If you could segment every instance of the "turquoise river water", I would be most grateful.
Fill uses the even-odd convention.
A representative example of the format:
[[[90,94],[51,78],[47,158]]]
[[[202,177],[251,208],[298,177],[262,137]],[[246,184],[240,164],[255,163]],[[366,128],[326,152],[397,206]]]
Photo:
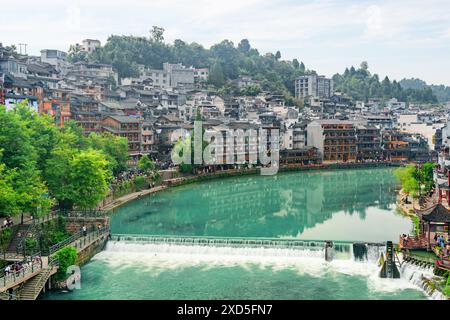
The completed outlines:
[[[384,242],[388,240],[398,241],[399,234],[411,232],[411,221],[397,213],[395,205],[398,186],[391,168],[367,169],[287,173],[274,176],[253,176],[225,179],[178,187],[148,196],[122,206],[113,213],[111,220],[112,234],[137,234],[179,236],[285,238],[363,242]],[[42,299],[427,299],[425,293],[406,276],[399,279],[379,279],[377,261],[379,249],[367,246],[366,259],[356,259],[351,245],[330,262],[325,261],[322,251],[305,248],[301,250],[286,249],[240,248],[205,246],[156,244],[136,242],[110,241],[106,248],[81,269],[82,277],[81,288],[70,292],[52,292],[44,295]]]

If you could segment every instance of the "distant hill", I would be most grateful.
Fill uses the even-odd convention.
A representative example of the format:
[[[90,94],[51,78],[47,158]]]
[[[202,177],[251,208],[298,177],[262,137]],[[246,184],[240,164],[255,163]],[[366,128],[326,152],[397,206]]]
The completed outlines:
[[[367,62],[362,62],[358,70],[354,67],[346,68],[343,74],[335,74],[333,77],[335,91],[340,91],[345,93],[350,96],[355,100],[368,101],[369,98],[381,98],[387,100],[392,98],[396,98],[400,101],[420,103],[437,103],[438,99],[431,89],[426,86],[414,88],[404,88],[395,80],[391,82],[387,75],[381,82],[377,74],[370,74]]]
[[[236,45],[229,40],[225,40],[208,48],[194,42],[188,43],[178,39],[171,44],[164,42],[164,29],[154,26],[149,37],[123,36],[113,35],[109,37],[105,45],[88,55],[76,46],[71,46],[69,53],[69,60],[73,62],[80,61],[85,61],[110,64],[117,70],[121,78],[138,76],[138,65],[161,69],[164,62],[177,63],[198,68],[207,67],[211,70],[207,88],[222,94],[241,94],[256,95],[261,89],[284,95],[288,105],[301,105],[300,101],[294,99],[294,82],[297,77],[306,74],[316,72],[311,70],[307,70],[304,63],[296,59],[290,60],[282,60],[280,51],[273,53],[260,54],[258,50],[252,47],[247,39],[243,39]],[[402,101],[425,103],[435,103],[439,100],[427,85],[419,88],[405,88],[395,81],[391,82],[387,77],[380,82],[377,74],[371,75],[365,61],[357,71],[354,67],[345,70],[344,75],[337,74],[333,77],[335,84],[335,89],[345,93],[358,100],[366,100],[371,97],[378,97],[387,99],[396,98]],[[234,80],[243,75],[249,76],[258,81],[261,88],[250,88],[251,90],[239,91]]]
[[[72,46],[68,56],[70,61],[85,61],[111,64],[118,71],[120,78],[138,76],[138,65],[144,65],[148,67],[162,69],[163,62],[176,63],[181,63],[185,66],[199,68],[206,67],[210,68],[209,88],[223,94],[240,93],[234,81],[240,76],[249,76],[258,81],[262,89],[284,95],[288,104],[293,105],[298,103],[294,98],[294,82],[295,78],[307,72],[304,63],[294,59],[290,61],[281,59],[281,52],[260,54],[257,49],[252,48],[248,40],[243,38],[237,45],[227,39],[212,46],[208,49],[197,43],[187,43],[178,39],[171,44],[165,43],[162,33],[163,29],[153,30],[151,37],[121,36],[113,35],[109,37],[105,45],[89,55],[79,50],[76,46]],[[250,93],[257,94],[257,90],[250,90]]]
[[[399,82],[402,87],[406,89],[422,89],[428,87],[432,90],[434,94],[437,98],[439,102],[443,103],[448,102],[450,101],[450,87],[442,85],[429,85],[424,81],[420,79],[416,78],[413,78],[409,79],[403,79]]]

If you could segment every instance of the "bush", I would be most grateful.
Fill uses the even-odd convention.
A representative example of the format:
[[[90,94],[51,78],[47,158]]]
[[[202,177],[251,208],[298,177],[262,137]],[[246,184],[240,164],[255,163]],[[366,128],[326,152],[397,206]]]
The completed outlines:
[[[8,229],[4,229],[0,234],[0,245],[2,250],[0,251],[5,251],[7,248],[9,244],[11,237],[12,233],[10,228],[6,228]]]
[[[420,218],[418,216],[414,216],[410,219],[412,219],[414,226],[414,233],[415,235],[419,235],[420,233]]]
[[[134,181],[134,188],[137,192],[138,191],[145,189],[147,185],[147,182],[145,178],[146,177],[140,176],[136,177],[135,176],[133,183]]]
[[[76,264],[78,258],[77,249],[71,246],[68,246],[63,248],[56,252],[53,256],[59,259],[59,268],[57,274],[55,275],[57,280],[62,280],[66,278],[66,274],[67,268],[71,266]]]
[[[39,245],[42,250],[48,249],[50,247],[70,237],[70,235],[65,229],[65,222],[63,218],[59,217],[58,219],[50,221],[46,223],[41,226],[39,232],[40,236],[39,241]]]

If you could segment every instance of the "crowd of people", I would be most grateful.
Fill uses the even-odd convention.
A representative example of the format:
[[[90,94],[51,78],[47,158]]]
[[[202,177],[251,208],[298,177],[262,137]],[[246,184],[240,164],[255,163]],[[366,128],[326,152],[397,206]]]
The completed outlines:
[[[7,277],[11,276],[15,273],[16,275],[26,271],[32,268],[33,264],[40,264],[42,261],[40,256],[36,256],[31,259],[27,261],[16,262],[16,263],[8,265],[4,268],[5,277]]]
[[[448,257],[450,254],[450,245],[449,238],[448,236],[444,237],[444,236],[439,234],[435,234],[434,241],[435,239],[436,246],[440,247],[441,249],[442,254],[444,257]]]

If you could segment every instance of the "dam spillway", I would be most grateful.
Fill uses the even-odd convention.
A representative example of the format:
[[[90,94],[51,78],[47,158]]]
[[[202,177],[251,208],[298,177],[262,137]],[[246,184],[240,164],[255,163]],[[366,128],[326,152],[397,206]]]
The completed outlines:
[[[288,256],[325,258],[327,245],[330,241],[314,240],[289,239],[269,238],[249,238],[227,237],[185,236],[138,235],[124,234],[113,234],[108,245],[109,250],[140,251],[149,251],[169,253],[198,254],[224,254],[228,255],[243,254],[247,255],[280,256]],[[332,241],[333,246],[330,254],[333,258],[349,260],[376,262],[386,246],[382,243],[372,243],[336,241]]]

